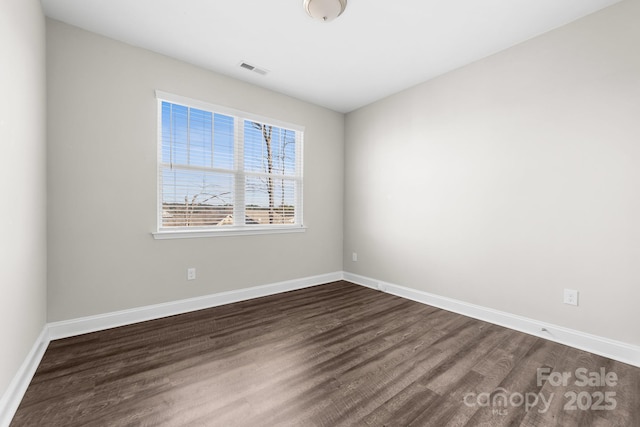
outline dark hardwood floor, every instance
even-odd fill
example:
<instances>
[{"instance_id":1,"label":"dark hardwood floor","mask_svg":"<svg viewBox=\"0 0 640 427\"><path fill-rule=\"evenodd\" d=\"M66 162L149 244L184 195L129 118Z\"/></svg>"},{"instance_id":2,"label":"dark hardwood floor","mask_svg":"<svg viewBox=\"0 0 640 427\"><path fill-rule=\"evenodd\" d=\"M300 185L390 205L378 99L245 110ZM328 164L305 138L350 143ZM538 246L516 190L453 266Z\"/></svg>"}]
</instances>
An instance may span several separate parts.
<instances>
[{"instance_id":1,"label":"dark hardwood floor","mask_svg":"<svg viewBox=\"0 0 640 427\"><path fill-rule=\"evenodd\" d=\"M10 426L481 426L640 426L640 369L566 346L349 283L334 283L51 342ZM581 367L593 382L595 373L607 372L609 385L583 384ZM559 376L572 376L562 383ZM539 381L540 369L547 373Z\"/></svg>"}]
</instances>

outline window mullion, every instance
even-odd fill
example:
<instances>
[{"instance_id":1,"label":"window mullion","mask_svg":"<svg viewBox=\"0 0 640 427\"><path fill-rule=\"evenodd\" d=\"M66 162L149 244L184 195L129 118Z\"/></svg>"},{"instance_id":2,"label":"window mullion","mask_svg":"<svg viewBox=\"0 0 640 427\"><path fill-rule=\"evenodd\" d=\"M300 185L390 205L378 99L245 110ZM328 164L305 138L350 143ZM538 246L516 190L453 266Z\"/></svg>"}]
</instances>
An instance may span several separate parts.
<instances>
[{"instance_id":1,"label":"window mullion","mask_svg":"<svg viewBox=\"0 0 640 427\"><path fill-rule=\"evenodd\" d=\"M211 167L213 168L214 162L214 158L216 151L215 153L216 142L214 137L216 129L216 114L212 110L211 115Z\"/></svg>"},{"instance_id":2,"label":"window mullion","mask_svg":"<svg viewBox=\"0 0 640 427\"><path fill-rule=\"evenodd\" d=\"M187 164L191 164L190 156L191 156L190 144L191 140L190 141L191 125L191 108L187 108L187 127L186 131L187 133L186 148Z\"/></svg>"},{"instance_id":3,"label":"window mullion","mask_svg":"<svg viewBox=\"0 0 640 427\"><path fill-rule=\"evenodd\" d=\"M301 225L303 220L303 160L302 151L303 139L302 132L295 132L295 169L296 167L295 176L295 223Z\"/></svg>"},{"instance_id":4,"label":"window mullion","mask_svg":"<svg viewBox=\"0 0 640 427\"><path fill-rule=\"evenodd\" d=\"M235 226L244 226L246 213L245 210L245 187L244 164L244 120L238 117L234 117L234 161L235 165L234 200L234 213L233 217Z\"/></svg>"}]
</instances>

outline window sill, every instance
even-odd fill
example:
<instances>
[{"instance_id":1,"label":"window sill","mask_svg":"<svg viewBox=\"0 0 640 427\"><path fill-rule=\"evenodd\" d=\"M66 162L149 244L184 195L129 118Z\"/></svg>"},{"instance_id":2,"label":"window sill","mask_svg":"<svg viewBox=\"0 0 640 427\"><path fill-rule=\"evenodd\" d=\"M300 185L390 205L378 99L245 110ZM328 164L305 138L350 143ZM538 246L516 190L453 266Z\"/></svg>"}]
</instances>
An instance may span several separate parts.
<instances>
[{"instance_id":1,"label":"window sill","mask_svg":"<svg viewBox=\"0 0 640 427\"><path fill-rule=\"evenodd\" d=\"M173 239L196 238L221 237L234 236L273 234L296 233L306 232L306 226L300 226L292 227L287 227L248 228L232 228L217 230L165 230L151 233L156 240Z\"/></svg>"}]
</instances>

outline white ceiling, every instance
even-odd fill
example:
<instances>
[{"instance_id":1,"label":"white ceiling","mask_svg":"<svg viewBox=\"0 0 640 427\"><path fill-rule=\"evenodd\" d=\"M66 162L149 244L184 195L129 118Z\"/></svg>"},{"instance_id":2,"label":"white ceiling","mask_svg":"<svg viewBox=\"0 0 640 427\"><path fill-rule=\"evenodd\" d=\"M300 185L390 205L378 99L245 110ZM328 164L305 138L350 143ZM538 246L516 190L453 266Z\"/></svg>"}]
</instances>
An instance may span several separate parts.
<instances>
[{"instance_id":1,"label":"white ceiling","mask_svg":"<svg viewBox=\"0 0 640 427\"><path fill-rule=\"evenodd\" d=\"M116 39L341 112L347 112L492 54L615 3L620 0L350 0L343 15L328 24L314 20L304 13L302 0L42 0L46 16ZM264 76L238 67L242 61L270 71Z\"/></svg>"}]
</instances>

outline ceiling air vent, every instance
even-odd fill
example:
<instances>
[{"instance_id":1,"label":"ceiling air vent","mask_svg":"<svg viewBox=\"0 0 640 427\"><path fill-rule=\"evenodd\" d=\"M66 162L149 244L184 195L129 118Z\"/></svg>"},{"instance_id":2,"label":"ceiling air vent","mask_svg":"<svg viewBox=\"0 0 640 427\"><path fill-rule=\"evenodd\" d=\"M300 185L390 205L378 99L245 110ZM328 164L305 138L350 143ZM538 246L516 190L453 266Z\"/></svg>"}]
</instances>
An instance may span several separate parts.
<instances>
[{"instance_id":1,"label":"ceiling air vent","mask_svg":"<svg viewBox=\"0 0 640 427\"><path fill-rule=\"evenodd\" d=\"M268 70L256 67L256 66L249 64L245 62L241 62L239 65L240 67L245 69L256 73L261 75L265 75L268 74Z\"/></svg>"}]
</instances>

